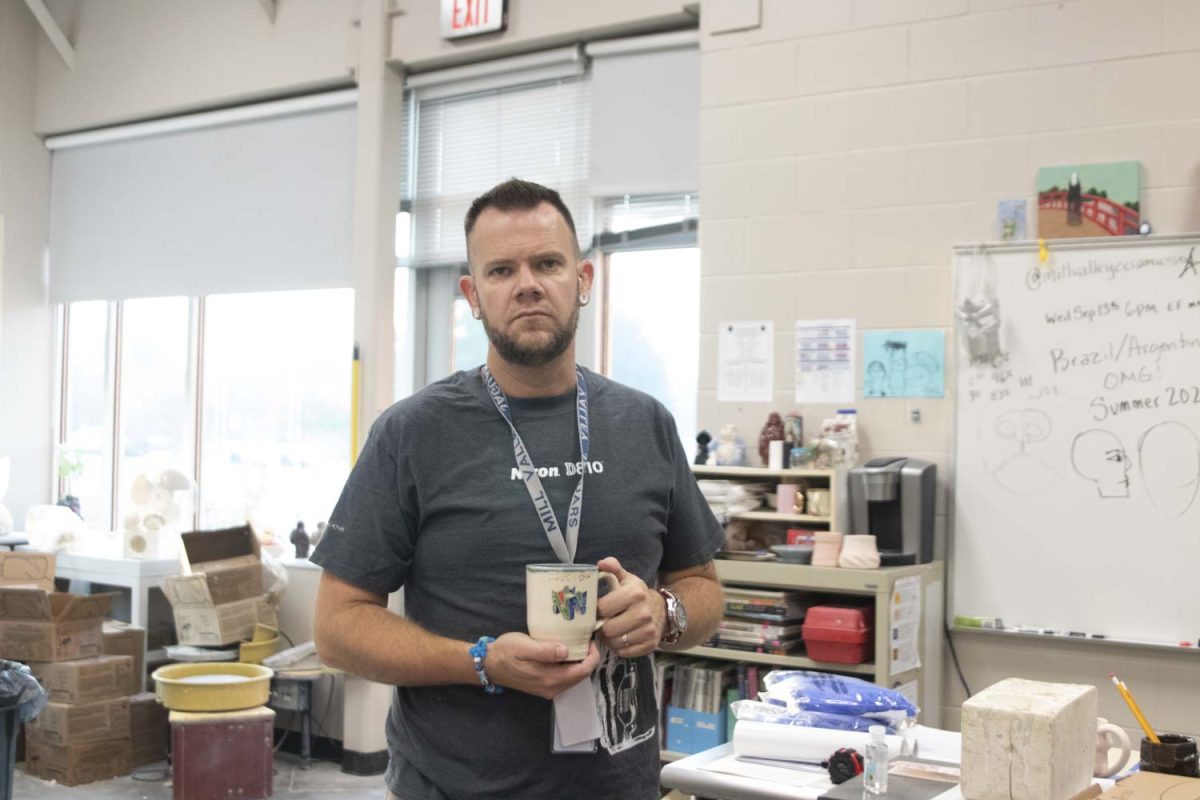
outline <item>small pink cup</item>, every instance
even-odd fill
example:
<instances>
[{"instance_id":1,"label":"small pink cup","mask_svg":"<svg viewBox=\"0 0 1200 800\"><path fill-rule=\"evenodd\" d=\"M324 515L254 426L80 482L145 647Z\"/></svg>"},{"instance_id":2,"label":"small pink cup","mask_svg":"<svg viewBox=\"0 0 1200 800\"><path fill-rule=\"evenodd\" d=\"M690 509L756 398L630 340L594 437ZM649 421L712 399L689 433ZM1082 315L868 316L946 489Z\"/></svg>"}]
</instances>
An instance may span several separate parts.
<instances>
[{"instance_id":1,"label":"small pink cup","mask_svg":"<svg viewBox=\"0 0 1200 800\"><path fill-rule=\"evenodd\" d=\"M843 534L839 532L819 531L814 534L814 548L812 562L812 566L831 567L837 567L842 545Z\"/></svg>"}]
</instances>

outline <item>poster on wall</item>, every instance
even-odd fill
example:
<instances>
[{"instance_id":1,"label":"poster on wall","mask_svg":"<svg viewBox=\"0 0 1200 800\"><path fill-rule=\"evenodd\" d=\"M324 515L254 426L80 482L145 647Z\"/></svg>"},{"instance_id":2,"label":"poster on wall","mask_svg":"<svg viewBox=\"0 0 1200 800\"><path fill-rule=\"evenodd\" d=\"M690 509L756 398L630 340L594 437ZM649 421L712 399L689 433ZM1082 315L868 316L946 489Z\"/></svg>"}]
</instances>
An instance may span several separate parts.
<instances>
[{"instance_id":1,"label":"poster on wall","mask_svg":"<svg viewBox=\"0 0 1200 800\"><path fill-rule=\"evenodd\" d=\"M759 321L721 322L719 326L718 351L718 402L768 402L772 400L773 386L774 322Z\"/></svg>"},{"instance_id":2,"label":"poster on wall","mask_svg":"<svg viewBox=\"0 0 1200 800\"><path fill-rule=\"evenodd\" d=\"M891 669L898 674L916 669L921 666L919 654L919 637L922 599L921 594L921 576L913 576L895 580L891 608L891 616L889 638L891 649Z\"/></svg>"},{"instance_id":3,"label":"poster on wall","mask_svg":"<svg viewBox=\"0 0 1200 800\"><path fill-rule=\"evenodd\" d=\"M837 403L854 402L854 367L855 320L850 319L796 321L795 330L795 402L800 403Z\"/></svg>"},{"instance_id":4,"label":"poster on wall","mask_svg":"<svg viewBox=\"0 0 1200 800\"><path fill-rule=\"evenodd\" d=\"M1140 224L1140 162L1124 162L1044 167L1038 170L1037 179L1038 205L1037 219L1038 237L1047 239L1130 235L1138 233Z\"/></svg>"},{"instance_id":5,"label":"poster on wall","mask_svg":"<svg viewBox=\"0 0 1200 800\"><path fill-rule=\"evenodd\" d=\"M943 397L945 376L945 331L938 329L909 329L905 330L873 330L864 332L863 375L863 397L868 398L905 397Z\"/></svg>"}]
</instances>

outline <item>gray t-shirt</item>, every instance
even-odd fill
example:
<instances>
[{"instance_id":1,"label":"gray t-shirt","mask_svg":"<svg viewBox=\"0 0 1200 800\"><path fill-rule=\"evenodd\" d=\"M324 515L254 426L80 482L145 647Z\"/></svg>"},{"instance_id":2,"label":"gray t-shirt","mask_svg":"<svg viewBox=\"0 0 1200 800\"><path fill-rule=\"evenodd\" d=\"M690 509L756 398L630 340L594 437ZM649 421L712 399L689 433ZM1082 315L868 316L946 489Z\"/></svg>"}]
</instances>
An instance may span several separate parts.
<instances>
[{"instance_id":1,"label":"gray t-shirt","mask_svg":"<svg viewBox=\"0 0 1200 800\"><path fill-rule=\"evenodd\" d=\"M557 562L522 480L516 475L511 432L493 404L477 370L455 374L394 405L376 421L312 560L343 580L382 595L405 586L405 615L432 633L464 641L525 629L524 569L527 564ZM594 754L551 754L552 702L512 690L489 696L478 686L398 687L387 724L390 764L386 779L391 790L407 800L559 797L640 799L658 798L659 754L652 658L621 659L606 650L592 680L604 732ZM590 472L586 475L576 563L592 563L611 555L652 586L659 572L679 570L708 562L725 537L698 489L669 412L649 396L585 370L590 406ZM514 422L536 466L549 470L541 480L561 524L578 478L579 449L574 391L558 397L510 400Z\"/></svg>"}]
</instances>

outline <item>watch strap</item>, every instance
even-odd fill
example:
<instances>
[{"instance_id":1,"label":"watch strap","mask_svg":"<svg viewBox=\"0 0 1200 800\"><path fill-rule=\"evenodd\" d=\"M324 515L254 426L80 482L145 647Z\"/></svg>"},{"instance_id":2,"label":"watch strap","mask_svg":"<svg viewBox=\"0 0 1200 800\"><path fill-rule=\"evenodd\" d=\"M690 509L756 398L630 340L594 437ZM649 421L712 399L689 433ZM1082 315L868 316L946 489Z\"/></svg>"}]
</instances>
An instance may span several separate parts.
<instances>
[{"instance_id":1,"label":"watch strap","mask_svg":"<svg viewBox=\"0 0 1200 800\"><path fill-rule=\"evenodd\" d=\"M683 633L679 610L680 602L677 596L671 590L660 587L656 590L665 600L666 623L664 632L660 642L664 644L673 644L679 641Z\"/></svg>"}]
</instances>

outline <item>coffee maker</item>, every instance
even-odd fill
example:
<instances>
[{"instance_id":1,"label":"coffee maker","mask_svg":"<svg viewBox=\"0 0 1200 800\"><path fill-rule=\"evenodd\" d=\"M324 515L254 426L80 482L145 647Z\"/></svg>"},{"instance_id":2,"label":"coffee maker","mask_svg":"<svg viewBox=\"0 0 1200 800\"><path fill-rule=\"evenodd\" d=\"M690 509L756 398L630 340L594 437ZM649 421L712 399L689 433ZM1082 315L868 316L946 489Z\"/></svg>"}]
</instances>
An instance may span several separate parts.
<instances>
[{"instance_id":1,"label":"coffee maker","mask_svg":"<svg viewBox=\"0 0 1200 800\"><path fill-rule=\"evenodd\" d=\"M935 556L934 528L936 465L919 459L902 457L885 457L871 460L849 471L850 534L874 534L883 566L890 566L931 562Z\"/></svg>"}]
</instances>

